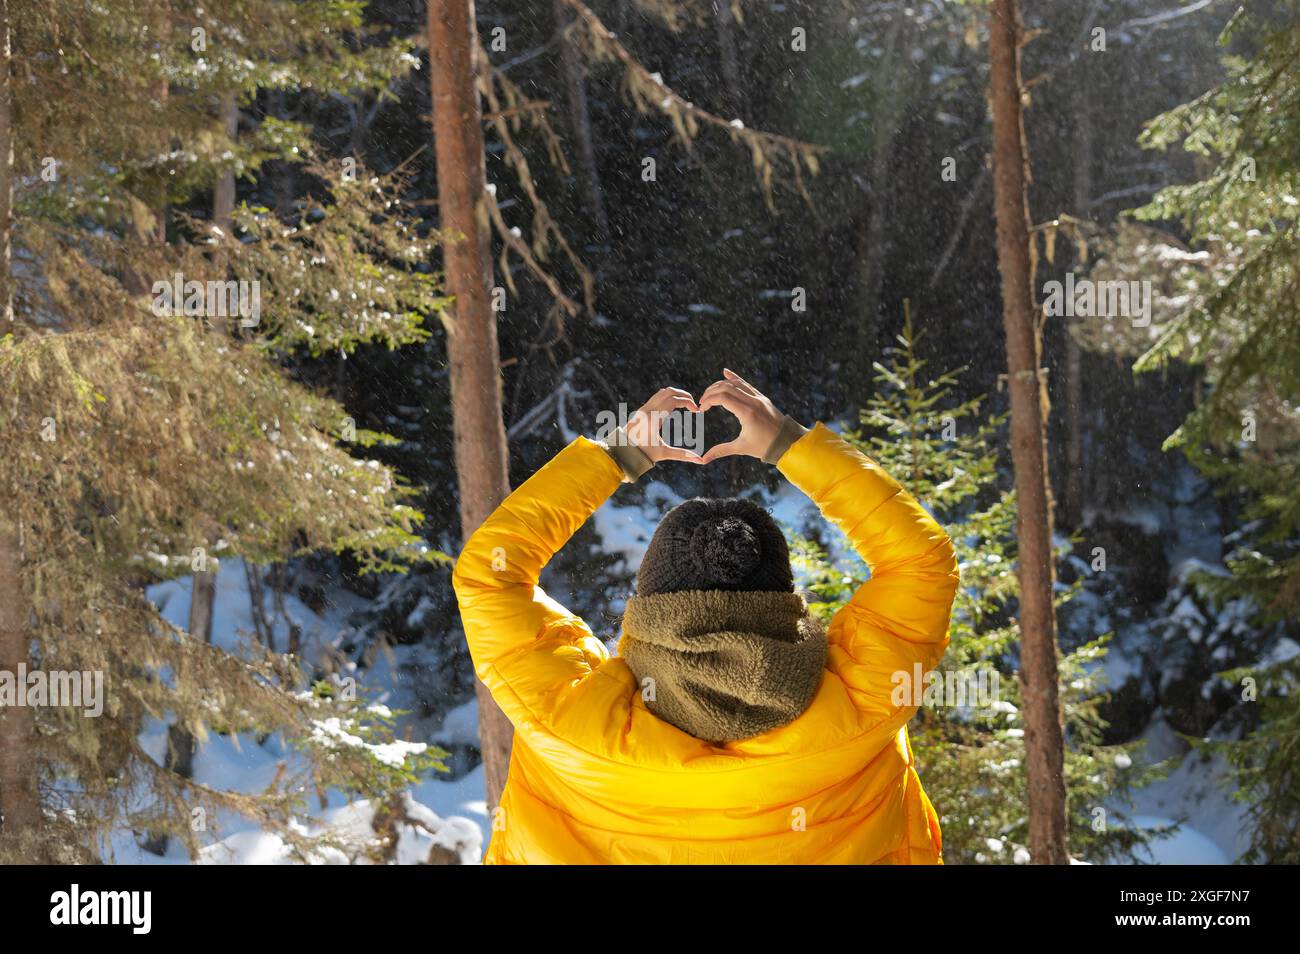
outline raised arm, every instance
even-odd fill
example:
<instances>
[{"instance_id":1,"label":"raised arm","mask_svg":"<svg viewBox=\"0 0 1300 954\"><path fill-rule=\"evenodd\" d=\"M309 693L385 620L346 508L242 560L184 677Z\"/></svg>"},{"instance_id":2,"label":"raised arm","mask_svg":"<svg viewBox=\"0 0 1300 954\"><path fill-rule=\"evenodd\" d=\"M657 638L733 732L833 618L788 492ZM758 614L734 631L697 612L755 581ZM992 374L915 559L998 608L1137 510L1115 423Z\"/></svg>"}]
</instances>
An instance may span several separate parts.
<instances>
[{"instance_id":1,"label":"raised arm","mask_svg":"<svg viewBox=\"0 0 1300 954\"><path fill-rule=\"evenodd\" d=\"M619 429L606 444L578 437L510 495L466 541L451 577L476 673L517 729L529 720L546 725L565 694L609 656L584 622L546 594L538 584L541 570L622 481L634 479L660 459L694 459L691 453L661 446L641 423L649 410L696 405L686 393L665 388L633 416L626 433Z\"/></svg>"},{"instance_id":2,"label":"raised arm","mask_svg":"<svg viewBox=\"0 0 1300 954\"><path fill-rule=\"evenodd\" d=\"M959 580L954 550L947 534L908 492L871 460L820 423L795 441L779 458L779 470L816 503L822 514L842 531L871 570L871 577L836 615L828 630L828 667L841 677L858 707L874 719L907 721L917 708L909 702L895 706L893 698L901 676L910 687L936 666L946 649L951 608Z\"/></svg>"}]
</instances>

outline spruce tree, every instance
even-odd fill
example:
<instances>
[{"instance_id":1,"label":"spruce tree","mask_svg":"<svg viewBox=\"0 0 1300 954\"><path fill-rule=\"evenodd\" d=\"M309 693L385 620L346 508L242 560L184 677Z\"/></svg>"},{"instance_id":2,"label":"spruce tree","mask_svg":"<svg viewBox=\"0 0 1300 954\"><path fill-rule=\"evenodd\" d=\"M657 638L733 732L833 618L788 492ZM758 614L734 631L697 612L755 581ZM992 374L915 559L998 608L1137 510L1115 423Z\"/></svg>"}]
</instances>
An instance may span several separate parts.
<instances>
[{"instance_id":1,"label":"spruce tree","mask_svg":"<svg viewBox=\"0 0 1300 954\"><path fill-rule=\"evenodd\" d=\"M1136 214L1141 219L1180 225L1192 245L1188 250L1134 231L1116 253L1128 270L1154 278L1166 289L1157 337L1134 367L1151 372L1182 360L1202 370L1205 397L1165 444L1180 449L1240 507L1242 526L1225 559L1230 576L1199 575L1199 587L1221 600L1247 599L1255 610L1253 624L1297 638L1300 603L1300 464L1300 260L1300 33L1299 4L1288 2L1289 23L1266 30L1253 56L1226 56L1227 80L1209 92L1152 120L1142 136L1144 145L1162 150L1178 144L1196 157L1204 174L1193 183L1166 188ZM1300 778L1293 753L1300 741L1300 661L1281 652L1272 660L1227 675L1238 684L1248 730L1238 741L1208 744L1231 759L1236 793L1250 805L1253 838L1247 860L1283 863L1300 861ZM1226 45L1252 20L1243 7L1226 26L1220 41Z\"/></svg>"},{"instance_id":2,"label":"spruce tree","mask_svg":"<svg viewBox=\"0 0 1300 954\"><path fill-rule=\"evenodd\" d=\"M437 239L401 211L401 179L372 177L363 167L314 165L320 185L297 222L275 222L263 208L234 210L236 236L214 233L182 208L232 167L242 176L270 157L310 158L309 129L266 121L244 141L230 141L217 110L218 94L235 88L243 104L271 86L347 93L361 86L385 86L394 70L410 67L409 42L352 46L362 32L359 4L271 0L221 6L146 1L112 17L74 0L8 4L4 11L14 41L2 75L14 160L4 186L23 181L2 237L13 258L4 275L14 317L0 332L0 436L7 449L0 471L8 502L0 532L0 664L6 671L87 672L103 678L104 708L96 717L32 696L0 710L0 854L7 860L87 861L102 857L109 833L125 829L179 837L193 855L210 838L220 812L236 812L278 833L300 857L320 845L295 823L309 795L331 788L383 800L436 764L436 749L391 740L391 715L342 685L312 679L299 660L253 644L228 653L168 624L144 595L145 584L207 567L224 555L262 563L323 549L351 553L363 570L393 569L435 557L414 532L420 517L394 472L353 452L385 437L353 428L341 405L296 383L280 364L292 352L346 351L373 340L396 346L420 339L445 302L426 262ZM276 732L298 753L264 792L247 793L207 787L146 753L139 736L148 719L167 719L200 741L217 732L254 743ZM211 294L254 288L267 313L213 314ZM208 294L170 296L175 276ZM27 692L11 678L0 691Z\"/></svg>"}]
</instances>

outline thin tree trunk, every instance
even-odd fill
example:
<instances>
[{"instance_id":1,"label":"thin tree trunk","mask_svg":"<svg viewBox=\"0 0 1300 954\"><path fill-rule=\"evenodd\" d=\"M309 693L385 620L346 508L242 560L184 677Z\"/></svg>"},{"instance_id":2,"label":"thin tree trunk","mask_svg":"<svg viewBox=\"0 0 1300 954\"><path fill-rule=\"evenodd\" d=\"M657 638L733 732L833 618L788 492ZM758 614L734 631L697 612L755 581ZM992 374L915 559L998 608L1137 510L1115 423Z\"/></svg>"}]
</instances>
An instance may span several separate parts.
<instances>
[{"instance_id":1,"label":"thin tree trunk","mask_svg":"<svg viewBox=\"0 0 1300 954\"><path fill-rule=\"evenodd\" d=\"M203 570L192 573L188 629L190 637L211 644L215 601L216 571ZM192 778L195 742L191 733L177 722L169 727L168 746L164 762L166 768L186 778ZM232 227L232 218L236 196L236 181L233 169L221 173L213 187L212 222L230 236ZM222 93L219 98L218 117L233 145L238 135L238 112L236 95L233 90ZM217 316L208 316L214 332L225 335L225 320ZM160 854L165 853L167 841L165 835L157 839Z\"/></svg>"},{"instance_id":2,"label":"thin tree trunk","mask_svg":"<svg viewBox=\"0 0 1300 954\"><path fill-rule=\"evenodd\" d=\"M193 777L194 740L192 735L180 722L168 725L168 742L163 761L164 768L187 779ZM194 574L192 585L189 632L193 635L196 617L201 620L206 612L209 641L212 607L202 607L204 584L198 579L202 574ZM145 234L138 236L142 241L152 240L162 245L167 245L168 205L161 201L156 212L156 226L153 236ZM143 849L160 857L166 854L170 838L164 833L154 833L142 845ZM226 230L229 226L229 213L225 213L225 222L218 222L218 210L226 200L222 198L223 174L214 185L213 202L213 221ZM144 294L149 287L148 278L128 272L126 286L135 294ZM159 104L165 105L169 97L169 82L163 77L156 88L155 95ZM164 19L159 26L160 56L165 56L162 46L169 34L170 24ZM224 320L211 315L209 319L215 332L224 334ZM234 195L234 178L231 172L228 208L233 211ZM226 99L223 93L219 106L221 120L226 121ZM164 140L163 147L168 149L170 142ZM233 94L230 103L234 105Z\"/></svg>"},{"instance_id":3,"label":"thin tree trunk","mask_svg":"<svg viewBox=\"0 0 1300 954\"><path fill-rule=\"evenodd\" d=\"M41 816L36 776L34 711L28 705L0 706L0 840L9 841L16 835L39 824ZM13 194L14 159L11 70L11 14L9 0L0 0L0 328L7 333L14 320L12 265ZM17 526L0 515L0 670L17 676L19 667L29 664L28 614L21 576L21 541Z\"/></svg>"},{"instance_id":4,"label":"thin tree trunk","mask_svg":"<svg viewBox=\"0 0 1300 954\"><path fill-rule=\"evenodd\" d=\"M508 450L502 416L502 386L495 316L489 305L492 271L485 200L486 182L480 99L474 82L478 71L473 0L428 0L428 34L440 226L465 238L444 245L444 265L448 290L454 298L448 340L455 455L463 540L468 538L509 493ZM509 767L512 727L482 683L477 683L481 750L484 763L489 813L496 811Z\"/></svg>"},{"instance_id":5,"label":"thin tree trunk","mask_svg":"<svg viewBox=\"0 0 1300 954\"><path fill-rule=\"evenodd\" d=\"M35 734L34 711L29 705L0 706L0 839L8 841L23 831L38 826L41 815L36 781ZM9 673L17 680L19 668L30 664L26 601L20 574L21 562L20 540L16 528L7 521L0 524L0 672Z\"/></svg>"},{"instance_id":6,"label":"thin tree trunk","mask_svg":"<svg viewBox=\"0 0 1300 954\"><path fill-rule=\"evenodd\" d=\"M1081 527L1084 512L1082 373L1082 351L1068 324L1065 330L1065 397L1066 433L1065 513L1067 526L1073 531ZM1075 97L1076 139L1074 153L1073 188L1075 217L1081 220L1086 219L1092 191L1091 165L1093 149L1092 125L1086 84L1081 84ZM1075 323L1078 318L1066 318L1067 323Z\"/></svg>"},{"instance_id":7,"label":"thin tree trunk","mask_svg":"<svg viewBox=\"0 0 1300 954\"><path fill-rule=\"evenodd\" d=\"M0 0L0 335L9 333L15 320L12 277L12 246L14 178L14 158L12 102L13 94L11 72L12 41L9 0Z\"/></svg>"},{"instance_id":8,"label":"thin tree trunk","mask_svg":"<svg viewBox=\"0 0 1300 954\"><path fill-rule=\"evenodd\" d=\"M191 637L210 644L212 637L216 571L201 571L192 574L192 587L188 623L188 631ZM162 767L184 778L192 780L196 747L194 735L179 722L168 725L167 744ZM154 833L143 844L143 849L161 858L166 854L170 840L168 834Z\"/></svg>"},{"instance_id":9,"label":"thin tree trunk","mask_svg":"<svg viewBox=\"0 0 1300 954\"><path fill-rule=\"evenodd\" d=\"M216 571L201 571L193 574L191 600L188 623L188 630L190 637L211 645L213 630ZM165 760L165 767L187 779L193 777L193 761L195 753L195 741L192 734L178 723L169 727L169 742ZM166 839L162 838L164 852L166 847Z\"/></svg>"},{"instance_id":10,"label":"thin tree trunk","mask_svg":"<svg viewBox=\"0 0 1300 954\"><path fill-rule=\"evenodd\" d=\"M874 84L880 92L876 101L878 107L873 119L871 148L866 175L867 209L855 229L860 316L854 349L856 356L856 374L861 382L870 382L872 363L878 353L879 317L887 243L887 210L885 198L891 190L884 185L892 174L892 160L895 142L902 120L904 106L909 94L902 64L902 32L907 17L900 11L894 11L886 34L881 68Z\"/></svg>"},{"instance_id":11,"label":"thin tree trunk","mask_svg":"<svg viewBox=\"0 0 1300 954\"><path fill-rule=\"evenodd\" d=\"M294 210L294 200L296 181L296 172L292 163L282 160L274 160L272 164L272 178L275 210L278 216L283 220L289 220ZM277 119L286 120L290 117L283 89L275 89L270 96L271 112Z\"/></svg>"},{"instance_id":12,"label":"thin tree trunk","mask_svg":"<svg viewBox=\"0 0 1300 954\"><path fill-rule=\"evenodd\" d=\"M717 11L715 19L716 32L719 47L721 71L726 98L726 107L734 117L745 119L746 104L740 71L735 32L735 17L731 0L715 0Z\"/></svg>"},{"instance_id":13,"label":"thin tree trunk","mask_svg":"<svg viewBox=\"0 0 1300 954\"><path fill-rule=\"evenodd\" d=\"M1055 616L1052 601L1051 509L1046 447L1046 402L1041 369L1041 341L1036 319L1029 252L1028 158L1023 125L1020 54L1023 31L1016 0L994 0L989 20L990 97L993 125L993 183L1010 397L1012 454L1017 498L1017 527L1020 588L1021 672L1024 713L1030 854L1038 864L1068 864L1062 726L1059 696Z\"/></svg>"},{"instance_id":14,"label":"thin tree trunk","mask_svg":"<svg viewBox=\"0 0 1300 954\"><path fill-rule=\"evenodd\" d=\"M594 236L599 243L607 241L609 233L608 221L601 184L595 158L584 66L575 44L564 31L573 19L573 13L563 0L552 0L559 41L568 115L568 128L576 149L580 189L587 214L591 218Z\"/></svg>"},{"instance_id":15,"label":"thin tree trunk","mask_svg":"<svg viewBox=\"0 0 1300 954\"><path fill-rule=\"evenodd\" d=\"M193 586L189 617L188 631L191 637L210 645L212 639L215 597L216 571L210 570L193 573Z\"/></svg>"},{"instance_id":16,"label":"thin tree trunk","mask_svg":"<svg viewBox=\"0 0 1300 954\"><path fill-rule=\"evenodd\" d=\"M230 233L232 216L236 201L236 182L233 168L222 172L215 183L213 193L213 222L225 232ZM219 101L219 120L233 145L238 135L238 109L235 91L231 90L221 94Z\"/></svg>"},{"instance_id":17,"label":"thin tree trunk","mask_svg":"<svg viewBox=\"0 0 1300 954\"><path fill-rule=\"evenodd\" d=\"M216 572L212 570L201 570L192 574L191 599L188 630L191 637L211 644L215 596ZM236 198L236 182L233 169L222 172L213 188L212 222L230 236L232 231L232 219ZM238 135L238 105L234 90L221 93L219 101L219 118L230 141L234 144ZM209 316L214 328L224 333L224 320L216 316ZM185 733L190 753L187 765L192 761L193 740Z\"/></svg>"}]
</instances>

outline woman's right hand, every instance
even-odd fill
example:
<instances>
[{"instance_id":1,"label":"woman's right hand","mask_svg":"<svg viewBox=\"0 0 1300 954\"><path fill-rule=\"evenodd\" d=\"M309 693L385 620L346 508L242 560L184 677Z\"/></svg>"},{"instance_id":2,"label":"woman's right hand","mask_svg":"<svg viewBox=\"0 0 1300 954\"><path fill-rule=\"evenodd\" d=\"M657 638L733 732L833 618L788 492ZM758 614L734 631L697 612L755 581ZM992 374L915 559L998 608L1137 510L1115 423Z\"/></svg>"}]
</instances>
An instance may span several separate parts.
<instances>
[{"instance_id":1,"label":"woman's right hand","mask_svg":"<svg viewBox=\"0 0 1300 954\"><path fill-rule=\"evenodd\" d=\"M742 455L761 459L772 445L784 423L785 415L775 408L771 400L733 371L723 368L724 379L709 386L699 400L699 409L704 410L717 406L725 408L741 422L741 432L735 440L709 448L700 461L705 464L724 457Z\"/></svg>"}]
</instances>

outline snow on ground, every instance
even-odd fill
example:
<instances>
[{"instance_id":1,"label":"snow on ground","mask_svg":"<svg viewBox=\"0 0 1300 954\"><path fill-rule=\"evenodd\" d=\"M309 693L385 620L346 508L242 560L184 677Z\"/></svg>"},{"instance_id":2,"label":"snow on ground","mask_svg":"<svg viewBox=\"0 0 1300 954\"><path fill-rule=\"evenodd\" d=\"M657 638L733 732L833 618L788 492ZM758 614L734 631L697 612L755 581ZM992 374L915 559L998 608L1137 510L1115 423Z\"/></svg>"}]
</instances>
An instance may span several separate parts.
<instances>
[{"instance_id":1,"label":"snow on ground","mask_svg":"<svg viewBox=\"0 0 1300 954\"><path fill-rule=\"evenodd\" d=\"M1154 841L1146 851L1138 853L1147 863L1167 865L1225 865L1230 863L1230 859L1214 841L1192 828L1183 825L1170 837ZM1172 819L1153 816L1137 816L1132 820L1138 828L1158 831L1172 827L1176 822Z\"/></svg>"},{"instance_id":2,"label":"snow on ground","mask_svg":"<svg viewBox=\"0 0 1300 954\"><path fill-rule=\"evenodd\" d=\"M1146 745L1143 756L1150 761L1177 760L1177 766L1164 778L1134 792L1135 822L1144 827L1155 827L1172 821L1180 823L1179 833L1171 838L1155 841L1150 850L1154 864L1231 864L1247 849L1245 806L1231 797L1231 791L1220 782L1226 777L1227 766L1219 756L1211 758L1192 750L1158 717L1143 735Z\"/></svg>"},{"instance_id":3,"label":"snow on ground","mask_svg":"<svg viewBox=\"0 0 1300 954\"><path fill-rule=\"evenodd\" d=\"M455 781L444 781L435 772L408 792L405 807L412 824L401 825L396 859L398 863L416 863L428 858L433 845L449 850L465 864L480 861L486 842L487 823L481 767ZM275 777L281 761L292 766L299 757L275 734L260 744L253 738L213 735L196 747L194 778L206 786L244 792L263 791ZM316 835L327 832L345 844L341 850L327 850L313 860L319 863L360 862L374 812L366 799L349 803L341 792L330 790L323 806L313 796L310 814L302 820L302 833ZM223 813L209 823L218 840L204 850L200 863L219 864L290 863L289 849L282 840L234 814ZM223 560L218 571L213 619L213 643L225 649L234 651L254 628L243 564L237 560ZM290 594L285 595L285 612L302 629L304 653L310 659L314 649L330 644L347 629L346 618L364 602L353 594L335 589L330 595L333 602L322 616ZM119 830L110 842L111 858L120 863L151 864L188 863L188 856L173 838L163 858L142 850L135 833ZM166 619L184 628L188 622L192 578L186 576L155 585L147 591ZM477 709L472 705L450 711L432 742L457 743L476 742ZM161 762L166 750L167 722L152 719L140 733L142 747ZM357 673L361 689L381 690L380 701L388 701L392 663ZM276 620L276 646L287 647L289 622Z\"/></svg>"},{"instance_id":4,"label":"snow on ground","mask_svg":"<svg viewBox=\"0 0 1300 954\"><path fill-rule=\"evenodd\" d=\"M639 565L655 528L663 514L684 499L665 483L649 479L644 488L643 500L628 500L616 495L605 502L592 517L593 525L601 540L600 552L619 556L622 562L621 570L631 575Z\"/></svg>"},{"instance_id":5,"label":"snow on ground","mask_svg":"<svg viewBox=\"0 0 1300 954\"><path fill-rule=\"evenodd\" d=\"M442 818L408 793L404 806L410 823L401 825L394 861L398 864L418 864L427 862L435 846L453 854L463 864L477 863L481 859L482 833L478 824L464 818ZM365 852L372 839L373 806L366 800L359 800L323 813L303 828L303 834L316 835L326 834L340 841L340 846L325 848L312 855L313 864L370 864ZM294 864L298 862L282 838L263 831L249 830L234 834L203 850L199 864Z\"/></svg>"}]
</instances>

